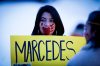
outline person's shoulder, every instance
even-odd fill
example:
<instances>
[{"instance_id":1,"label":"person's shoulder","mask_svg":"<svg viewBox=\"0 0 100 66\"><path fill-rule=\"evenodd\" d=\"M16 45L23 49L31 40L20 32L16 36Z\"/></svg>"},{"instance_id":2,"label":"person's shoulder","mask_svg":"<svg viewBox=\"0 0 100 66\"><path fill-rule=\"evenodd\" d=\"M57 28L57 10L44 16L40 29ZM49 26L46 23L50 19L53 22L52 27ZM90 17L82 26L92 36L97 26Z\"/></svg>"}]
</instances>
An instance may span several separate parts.
<instances>
[{"instance_id":1,"label":"person's shoulder","mask_svg":"<svg viewBox=\"0 0 100 66\"><path fill-rule=\"evenodd\" d=\"M96 50L92 49L94 48L89 48L92 46L89 45L87 45L83 47L82 50L81 50L72 58L68 61L67 66L89 66L87 65L91 66L93 64L96 65L96 64L100 65L100 63L96 61L99 60L100 62L100 48ZM97 60L94 60L95 59ZM83 61L84 61L84 62L83 63ZM95 63L93 63L93 62L94 62ZM92 63L92 64L91 64L91 63Z\"/></svg>"},{"instance_id":2,"label":"person's shoulder","mask_svg":"<svg viewBox=\"0 0 100 66\"><path fill-rule=\"evenodd\" d=\"M81 51L88 51L92 49L93 49L93 44L94 46L93 42L89 41L91 42L89 42L84 46L81 48Z\"/></svg>"},{"instance_id":3,"label":"person's shoulder","mask_svg":"<svg viewBox=\"0 0 100 66\"><path fill-rule=\"evenodd\" d=\"M84 51L81 51L79 52L72 58L68 61L67 66L82 66L79 64L82 64L82 61L80 61L84 59Z\"/></svg>"}]
</instances>

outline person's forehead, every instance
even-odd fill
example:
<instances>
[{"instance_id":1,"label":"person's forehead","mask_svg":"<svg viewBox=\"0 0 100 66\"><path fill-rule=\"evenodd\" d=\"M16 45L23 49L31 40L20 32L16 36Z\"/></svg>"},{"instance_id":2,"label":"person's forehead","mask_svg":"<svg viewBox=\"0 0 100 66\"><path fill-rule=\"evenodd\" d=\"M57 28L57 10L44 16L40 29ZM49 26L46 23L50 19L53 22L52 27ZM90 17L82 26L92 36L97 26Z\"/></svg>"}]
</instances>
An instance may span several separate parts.
<instances>
[{"instance_id":1,"label":"person's forehead","mask_svg":"<svg viewBox=\"0 0 100 66\"><path fill-rule=\"evenodd\" d=\"M43 12L42 16L40 17L47 17L52 18L52 15L48 12Z\"/></svg>"}]
</instances>

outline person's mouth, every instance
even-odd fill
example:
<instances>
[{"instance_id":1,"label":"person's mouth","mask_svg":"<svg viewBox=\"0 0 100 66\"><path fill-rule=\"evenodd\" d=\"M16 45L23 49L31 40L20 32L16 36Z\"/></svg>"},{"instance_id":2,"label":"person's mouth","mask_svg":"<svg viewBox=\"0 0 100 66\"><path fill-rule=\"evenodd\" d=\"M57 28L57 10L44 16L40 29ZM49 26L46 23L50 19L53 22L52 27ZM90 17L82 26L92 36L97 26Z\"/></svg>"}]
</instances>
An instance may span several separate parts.
<instances>
[{"instance_id":1,"label":"person's mouth","mask_svg":"<svg viewBox=\"0 0 100 66\"><path fill-rule=\"evenodd\" d=\"M50 28L48 27L46 28L44 27L42 28L45 35L49 35L50 33Z\"/></svg>"}]
</instances>

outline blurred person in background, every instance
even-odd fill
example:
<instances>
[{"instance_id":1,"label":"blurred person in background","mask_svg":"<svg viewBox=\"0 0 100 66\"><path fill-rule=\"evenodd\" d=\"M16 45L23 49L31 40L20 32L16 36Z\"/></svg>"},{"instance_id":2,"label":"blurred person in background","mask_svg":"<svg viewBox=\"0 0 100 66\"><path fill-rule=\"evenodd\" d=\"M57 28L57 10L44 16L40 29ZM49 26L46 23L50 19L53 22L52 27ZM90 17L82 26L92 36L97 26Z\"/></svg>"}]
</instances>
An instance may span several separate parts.
<instances>
[{"instance_id":1,"label":"blurred person in background","mask_svg":"<svg viewBox=\"0 0 100 66\"><path fill-rule=\"evenodd\" d=\"M76 54L73 58L68 61L67 66L100 66L100 11L92 11L94 12L90 13L87 21L85 27L84 31L84 35L86 39L87 43L81 50L81 51Z\"/></svg>"},{"instance_id":2,"label":"blurred person in background","mask_svg":"<svg viewBox=\"0 0 100 66\"><path fill-rule=\"evenodd\" d=\"M72 36L83 36L84 28L84 24L83 23L79 23L74 30L71 35Z\"/></svg>"}]
</instances>

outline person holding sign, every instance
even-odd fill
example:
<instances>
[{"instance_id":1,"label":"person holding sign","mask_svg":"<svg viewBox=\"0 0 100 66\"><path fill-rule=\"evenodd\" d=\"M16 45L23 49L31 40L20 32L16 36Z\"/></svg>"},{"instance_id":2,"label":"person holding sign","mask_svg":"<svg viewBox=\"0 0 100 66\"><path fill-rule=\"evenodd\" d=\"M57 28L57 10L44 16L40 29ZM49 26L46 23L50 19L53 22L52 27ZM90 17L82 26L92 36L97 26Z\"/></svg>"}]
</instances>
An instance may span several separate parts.
<instances>
[{"instance_id":1,"label":"person holding sign","mask_svg":"<svg viewBox=\"0 0 100 66\"><path fill-rule=\"evenodd\" d=\"M85 32L84 33L87 43L81 50L79 53L77 53L72 59L71 58L67 64L67 66L100 66L100 11L94 11L91 13L90 14L87 21L85 28Z\"/></svg>"},{"instance_id":2,"label":"person holding sign","mask_svg":"<svg viewBox=\"0 0 100 66\"><path fill-rule=\"evenodd\" d=\"M60 17L57 11L53 6L47 5L42 7L41 7L37 14L37 15L34 28L31 35L63 35L64 31L64 28Z\"/></svg>"}]
</instances>

